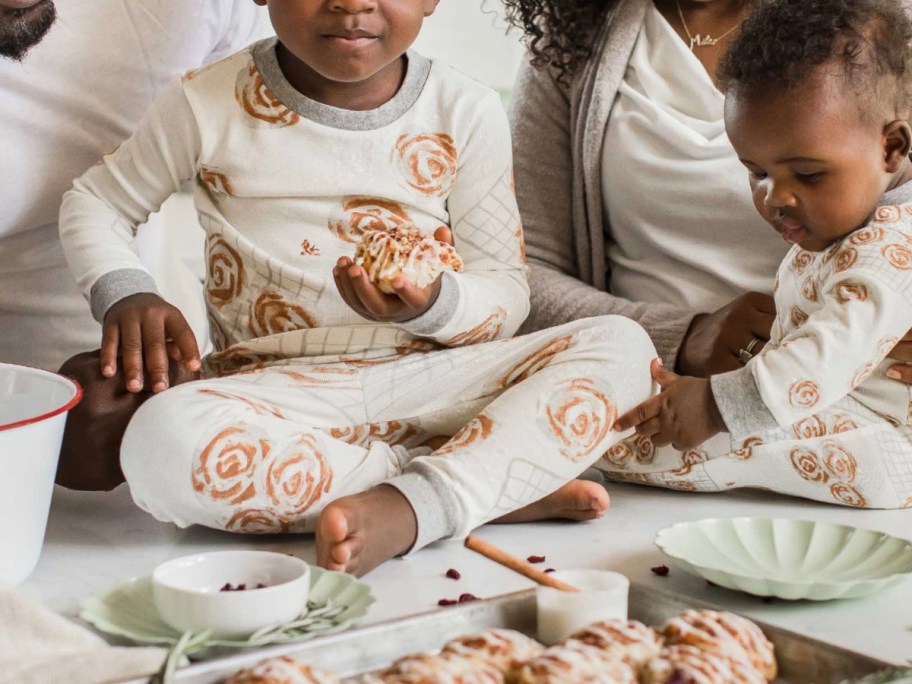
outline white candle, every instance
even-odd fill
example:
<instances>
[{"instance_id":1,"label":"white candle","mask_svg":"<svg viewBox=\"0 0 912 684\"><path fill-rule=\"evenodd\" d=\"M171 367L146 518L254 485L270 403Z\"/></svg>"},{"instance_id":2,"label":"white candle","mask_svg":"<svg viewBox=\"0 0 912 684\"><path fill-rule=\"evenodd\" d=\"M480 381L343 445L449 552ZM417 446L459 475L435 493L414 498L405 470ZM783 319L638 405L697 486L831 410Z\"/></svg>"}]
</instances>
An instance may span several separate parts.
<instances>
[{"instance_id":1,"label":"white candle","mask_svg":"<svg viewBox=\"0 0 912 684\"><path fill-rule=\"evenodd\" d=\"M547 645L552 645L594 622L613 619L626 620L629 588L629 580L622 574L610 571L587 569L555 572L552 576L578 588L580 592L567 592L549 587L539 586L537 592L538 640Z\"/></svg>"}]
</instances>

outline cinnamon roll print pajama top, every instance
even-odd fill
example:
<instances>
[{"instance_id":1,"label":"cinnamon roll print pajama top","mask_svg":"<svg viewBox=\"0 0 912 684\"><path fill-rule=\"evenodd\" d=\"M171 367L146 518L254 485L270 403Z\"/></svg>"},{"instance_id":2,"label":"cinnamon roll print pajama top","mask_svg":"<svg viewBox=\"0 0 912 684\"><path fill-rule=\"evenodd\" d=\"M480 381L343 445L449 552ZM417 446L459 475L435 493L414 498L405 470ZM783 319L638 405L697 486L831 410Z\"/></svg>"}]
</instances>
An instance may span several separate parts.
<instances>
[{"instance_id":1,"label":"cinnamon roll print pajama top","mask_svg":"<svg viewBox=\"0 0 912 684\"><path fill-rule=\"evenodd\" d=\"M99 321L112 304L131 294L156 290L131 248L134 229L186 180L194 180L196 208L207 238L208 270L205 288L214 352L204 360L204 380L173 388L147 401L132 420L122 444L121 464L137 504L161 520L245 532L307 531L327 501L385 482L401 490L415 510L420 527L416 548L440 538L463 535L476 526L543 497L580 473L618 440L611 430L615 417L649 396L653 387L647 368L655 350L638 324L619 318L592 319L510 340L529 310L522 230L514 196L509 128L497 94L446 67L409 52L405 82L393 99L373 111L357 112L328 107L296 92L278 69L273 38L183 78L160 98L136 134L77 181L62 203L61 236L73 271ZM438 300L426 313L403 324L378 323L360 317L342 301L331 273L339 256L351 256L363 231L411 224L430 234L449 225L465 271L444 275ZM439 434L453 438L434 453L421 444Z\"/></svg>"},{"instance_id":2,"label":"cinnamon roll print pajama top","mask_svg":"<svg viewBox=\"0 0 912 684\"><path fill-rule=\"evenodd\" d=\"M912 406L909 386L887 378L886 371L896 362L885 358L912 325L912 183L887 192L869 223L821 252L808 252L794 245L779 268L774 290L777 315L768 345L741 370L712 377L713 392L730 434L718 435L699 448L681 452L669 447L655 450L647 440L628 439L612 447L600 464L614 478L694 491L716 491L741 487L760 487L805 498L856 507L877 508L912 507Z\"/></svg>"}]
</instances>

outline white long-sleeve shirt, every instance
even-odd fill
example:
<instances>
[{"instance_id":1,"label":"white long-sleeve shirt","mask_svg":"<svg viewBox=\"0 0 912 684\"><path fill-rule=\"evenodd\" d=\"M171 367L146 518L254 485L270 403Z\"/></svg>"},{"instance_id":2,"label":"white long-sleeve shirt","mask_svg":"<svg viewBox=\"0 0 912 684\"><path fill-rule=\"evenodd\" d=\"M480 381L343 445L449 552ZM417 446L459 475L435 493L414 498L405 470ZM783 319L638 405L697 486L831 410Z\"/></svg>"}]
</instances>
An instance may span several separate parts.
<instances>
[{"instance_id":1,"label":"white long-sleeve shirt","mask_svg":"<svg viewBox=\"0 0 912 684\"><path fill-rule=\"evenodd\" d=\"M906 184L884 196L903 203L879 205L871 221L822 252L808 252L795 245L780 266L775 287L777 315L768 346L743 369L713 377L713 391L724 419L735 439L778 426L795 424L849 395L894 424L909 424L912 395L908 386L885 377L886 371L894 362L885 357L912 326L912 196L912 184Z\"/></svg>"},{"instance_id":2,"label":"white long-sleeve shirt","mask_svg":"<svg viewBox=\"0 0 912 684\"><path fill-rule=\"evenodd\" d=\"M513 190L510 138L505 112L496 93L448 68L410 52L405 82L393 99L373 111L359 112L332 108L300 95L285 79L276 60L273 38L186 77L163 93L132 138L79 179L65 197L61 212L61 237L69 263L98 320L117 300L155 287L133 251L133 230L187 179L196 182L195 200L208 240L208 306L216 351L283 333L294 333L294 350L285 338L265 352L273 357L320 356L363 352L376 343L356 334L327 342L328 331L358 327L391 328L451 345L508 337L519 327L529 309L520 223ZM445 276L438 302L425 314L400 326L374 325L349 308L335 289L331 271L338 257L352 254L361 232L368 227L406 222L430 233L443 224L451 227L465 271Z\"/></svg>"},{"instance_id":3,"label":"white long-sleeve shirt","mask_svg":"<svg viewBox=\"0 0 912 684\"><path fill-rule=\"evenodd\" d=\"M3 144L0 168L0 361L33 365L55 370L68 356L99 346L101 333L75 283L60 248L57 223L61 198L77 177L130 134L162 88L185 71L222 58L271 33L267 12L248 0L68 0L56 3L58 18L51 30L21 63L0 58L0 128Z\"/></svg>"}]
</instances>

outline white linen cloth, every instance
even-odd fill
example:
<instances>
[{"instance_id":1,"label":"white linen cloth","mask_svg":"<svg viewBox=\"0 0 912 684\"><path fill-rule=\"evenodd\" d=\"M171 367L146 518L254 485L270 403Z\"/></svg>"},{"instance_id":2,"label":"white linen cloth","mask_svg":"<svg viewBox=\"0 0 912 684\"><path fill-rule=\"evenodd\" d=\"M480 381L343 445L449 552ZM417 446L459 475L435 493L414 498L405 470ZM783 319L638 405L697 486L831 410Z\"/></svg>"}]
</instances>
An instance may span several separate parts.
<instances>
[{"instance_id":1,"label":"white linen cloth","mask_svg":"<svg viewBox=\"0 0 912 684\"><path fill-rule=\"evenodd\" d=\"M12 589L0 588L0 684L102 684L152 675L159 670L167 653L165 649L153 647L113 647L106 643L101 637L34 602Z\"/></svg>"},{"instance_id":2,"label":"white linen cloth","mask_svg":"<svg viewBox=\"0 0 912 684\"><path fill-rule=\"evenodd\" d=\"M608 121L602 161L602 185L612 232L608 252L611 276L610 293L633 301L670 304L705 311L717 309L747 291L771 292L770 276L788 249L754 210L746 170L739 161L724 131L723 98L704 68L653 5L648 11Z\"/></svg>"}]
</instances>

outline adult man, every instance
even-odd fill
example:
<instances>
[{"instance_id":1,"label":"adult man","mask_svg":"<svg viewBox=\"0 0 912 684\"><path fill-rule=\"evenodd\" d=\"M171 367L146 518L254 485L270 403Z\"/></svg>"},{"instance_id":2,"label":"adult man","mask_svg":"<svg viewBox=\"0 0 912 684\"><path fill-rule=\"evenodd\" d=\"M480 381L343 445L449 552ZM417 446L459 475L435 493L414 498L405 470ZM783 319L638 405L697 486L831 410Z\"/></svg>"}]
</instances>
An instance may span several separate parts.
<instances>
[{"instance_id":1,"label":"adult man","mask_svg":"<svg viewBox=\"0 0 912 684\"><path fill-rule=\"evenodd\" d=\"M0 59L0 128L3 132L3 160L0 175L0 360L56 370L71 355L100 346L101 332L66 265L56 234L60 199L75 178L128 137L161 88L182 73L227 55L269 33L267 17L250 0L70 0L55 7L53 0L0 0L0 54L9 59Z\"/></svg>"},{"instance_id":2,"label":"adult man","mask_svg":"<svg viewBox=\"0 0 912 684\"><path fill-rule=\"evenodd\" d=\"M68 357L99 347L101 332L65 263L58 239L57 218L61 198L74 179L130 135L161 88L180 74L228 55L271 32L266 13L248 0L68 0L55 7L53 0L0 0L0 129L4 145L0 165L0 361L57 369ZM97 357L81 356L69 361L62 371L75 376L86 388L86 400L69 416L57 482L77 488L108 489L122 481L117 460L120 433L143 396L115 392L115 383L102 383ZM185 310L189 318L204 322L202 297L194 297L192 273L186 268L158 281L164 297ZM155 273L152 255L144 255L141 239L140 254ZM182 303L172 295L190 291Z\"/></svg>"}]
</instances>

